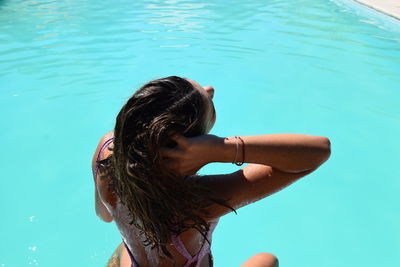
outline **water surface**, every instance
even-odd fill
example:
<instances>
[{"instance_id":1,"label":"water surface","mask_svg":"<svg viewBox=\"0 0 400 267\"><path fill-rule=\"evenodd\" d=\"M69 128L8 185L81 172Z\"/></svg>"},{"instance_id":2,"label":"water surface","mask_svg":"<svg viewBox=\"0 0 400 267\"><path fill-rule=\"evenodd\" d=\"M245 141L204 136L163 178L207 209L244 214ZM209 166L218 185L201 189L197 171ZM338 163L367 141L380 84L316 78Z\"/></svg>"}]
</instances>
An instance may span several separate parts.
<instances>
[{"instance_id":1,"label":"water surface","mask_svg":"<svg viewBox=\"0 0 400 267\"><path fill-rule=\"evenodd\" d=\"M99 221L94 213L93 184L90 167L91 156L101 135L112 129L116 114L126 99L142 84L151 79L169 75L178 75L194 79L205 85L210 84L216 88L215 103L218 115L213 133L222 136L294 132L328 136L332 143L332 155L329 161L316 172L275 195L223 218L214 235L213 248L216 266L237 266L256 252L272 252L278 256L282 266L399 266L400 234L398 227L400 220L400 188L398 164L400 127L399 85L400 79L400 22L346 0L236 1L121 1L39 1L1 0L0 5L0 101L3 148L1 156L0 202L3 212L0 236L0 266L103 266L121 240L115 226ZM203 169L201 173L222 173L236 170L231 164L214 164Z\"/></svg>"}]
</instances>

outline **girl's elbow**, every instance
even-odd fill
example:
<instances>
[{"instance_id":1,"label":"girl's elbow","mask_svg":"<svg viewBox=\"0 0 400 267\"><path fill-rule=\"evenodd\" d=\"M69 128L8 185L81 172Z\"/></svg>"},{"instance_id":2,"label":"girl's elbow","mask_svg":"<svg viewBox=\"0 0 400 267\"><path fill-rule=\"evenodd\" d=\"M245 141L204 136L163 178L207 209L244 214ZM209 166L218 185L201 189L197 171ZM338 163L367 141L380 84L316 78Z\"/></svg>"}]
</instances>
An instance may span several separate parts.
<instances>
[{"instance_id":1,"label":"girl's elbow","mask_svg":"<svg viewBox=\"0 0 400 267\"><path fill-rule=\"evenodd\" d=\"M103 221L109 223L113 221L113 217L112 216L105 208L106 207L100 207L96 206L95 212L96 210L96 215Z\"/></svg>"},{"instance_id":2,"label":"girl's elbow","mask_svg":"<svg viewBox=\"0 0 400 267\"><path fill-rule=\"evenodd\" d=\"M321 161L320 159L321 163L319 165L323 164L324 162L328 160L331 154L331 143L329 138L325 137L321 137Z\"/></svg>"},{"instance_id":3,"label":"girl's elbow","mask_svg":"<svg viewBox=\"0 0 400 267\"><path fill-rule=\"evenodd\" d=\"M331 152L331 142L329 138L325 137L324 136L324 141L326 153L326 158L327 160L330 156Z\"/></svg>"},{"instance_id":4,"label":"girl's elbow","mask_svg":"<svg viewBox=\"0 0 400 267\"><path fill-rule=\"evenodd\" d=\"M100 219L105 222L109 223L113 221L113 217L109 214L97 214Z\"/></svg>"}]
</instances>

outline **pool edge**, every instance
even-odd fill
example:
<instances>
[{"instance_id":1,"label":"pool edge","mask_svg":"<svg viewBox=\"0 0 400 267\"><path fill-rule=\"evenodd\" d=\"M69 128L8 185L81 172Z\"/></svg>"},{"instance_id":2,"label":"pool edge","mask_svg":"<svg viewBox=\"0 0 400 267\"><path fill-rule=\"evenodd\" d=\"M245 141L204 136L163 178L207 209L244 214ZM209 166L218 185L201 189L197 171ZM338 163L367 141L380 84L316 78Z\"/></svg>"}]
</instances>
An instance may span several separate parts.
<instances>
[{"instance_id":1,"label":"pool edge","mask_svg":"<svg viewBox=\"0 0 400 267\"><path fill-rule=\"evenodd\" d=\"M393 1L385 2L387 3L382 3L382 1L376 0L352 0L354 1L361 4L371 8L379 12L383 13L392 17L398 20L400 20L400 2L398 7L396 7L394 2Z\"/></svg>"}]
</instances>

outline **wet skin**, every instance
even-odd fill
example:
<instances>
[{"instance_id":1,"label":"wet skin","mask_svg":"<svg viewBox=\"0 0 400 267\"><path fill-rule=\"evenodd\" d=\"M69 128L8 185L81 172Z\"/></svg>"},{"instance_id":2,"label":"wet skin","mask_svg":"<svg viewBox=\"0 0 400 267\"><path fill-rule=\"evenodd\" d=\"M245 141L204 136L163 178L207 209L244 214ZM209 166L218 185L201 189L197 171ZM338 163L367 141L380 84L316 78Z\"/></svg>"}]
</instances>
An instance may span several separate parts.
<instances>
[{"instance_id":1,"label":"wet skin","mask_svg":"<svg viewBox=\"0 0 400 267\"><path fill-rule=\"evenodd\" d=\"M243 142L243 148L246 147L246 157L243 156L242 161L250 164L235 172L221 175L190 176L190 179L198 179L208 187L217 199L226 199L229 206L236 209L252 203L275 193L314 171L330 157L330 141L327 137L298 134L265 134L252 136L242 136ZM206 164L213 162L231 162L238 148L238 144L236 138L225 138L206 134L190 138L182 137L176 138L177 147L168 152L172 159L179 162L177 172L182 173L200 168ZM96 211L100 218L109 222L113 220L112 214L116 213L115 197L109 185L110 178L102 179L97 174L95 178L96 188ZM202 86L193 80L187 80L202 93L207 104L206 121L208 121L207 132L211 129L215 121L215 113L212 101L215 89L210 86ZM204 238L195 230L189 230L179 235L191 255L195 255L199 250ZM264 267L274 267L278 264L276 258L272 254L264 253L257 253L241 266ZM203 218L208 221L213 221L232 211L228 208L220 205L211 205L207 210L207 215ZM148 265L145 249L137 240L129 240L131 244L136 244L134 253L142 267ZM186 260L172 245L167 247L175 259L178 266L183 266ZM93 158L93 167L101 145L114 134L110 132L101 139ZM208 257L203 257L200 266L205 267L211 266ZM101 156L101 160L110 155L111 151L105 149ZM120 255L125 255L126 251L123 247ZM168 267L170 262L160 262ZM131 266L128 262L123 266ZM212 160L204 162L207 158Z\"/></svg>"}]
</instances>

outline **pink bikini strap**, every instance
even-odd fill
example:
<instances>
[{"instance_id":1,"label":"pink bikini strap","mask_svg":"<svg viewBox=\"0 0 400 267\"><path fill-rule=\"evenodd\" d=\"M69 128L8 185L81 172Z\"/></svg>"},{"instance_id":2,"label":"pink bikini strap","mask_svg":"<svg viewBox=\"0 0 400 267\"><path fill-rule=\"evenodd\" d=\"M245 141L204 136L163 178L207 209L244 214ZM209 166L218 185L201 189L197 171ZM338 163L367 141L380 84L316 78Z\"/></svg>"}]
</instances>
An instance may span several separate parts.
<instances>
[{"instance_id":1,"label":"pink bikini strap","mask_svg":"<svg viewBox=\"0 0 400 267\"><path fill-rule=\"evenodd\" d=\"M95 169L93 170L93 174L94 178L95 178L98 172L98 162L100 159L101 154L104 150L114 139L114 137L113 137L111 138L110 138L104 142L99 151L97 155Z\"/></svg>"},{"instance_id":2,"label":"pink bikini strap","mask_svg":"<svg viewBox=\"0 0 400 267\"><path fill-rule=\"evenodd\" d=\"M187 250L184 244L180 238L178 236L172 235L171 239L173 244L178 251L188 260L185 264L184 266L188 266L192 263L197 261L196 267L200 265L200 261L206 254L210 252L210 245L205 239L202 247L196 255L192 256ZM210 228L207 234L207 238L211 244L212 235L212 231L213 232L216 226L218 221L211 223Z\"/></svg>"},{"instance_id":3,"label":"pink bikini strap","mask_svg":"<svg viewBox=\"0 0 400 267\"><path fill-rule=\"evenodd\" d=\"M178 251L188 260L191 260L193 257L187 250L184 244L181 239L177 236L176 235L172 235L171 239L172 239L173 244Z\"/></svg>"}]
</instances>

